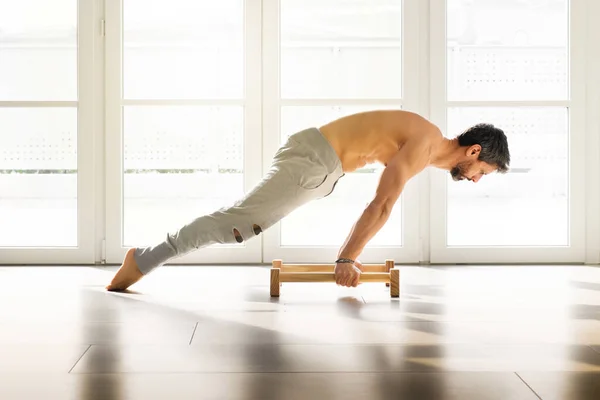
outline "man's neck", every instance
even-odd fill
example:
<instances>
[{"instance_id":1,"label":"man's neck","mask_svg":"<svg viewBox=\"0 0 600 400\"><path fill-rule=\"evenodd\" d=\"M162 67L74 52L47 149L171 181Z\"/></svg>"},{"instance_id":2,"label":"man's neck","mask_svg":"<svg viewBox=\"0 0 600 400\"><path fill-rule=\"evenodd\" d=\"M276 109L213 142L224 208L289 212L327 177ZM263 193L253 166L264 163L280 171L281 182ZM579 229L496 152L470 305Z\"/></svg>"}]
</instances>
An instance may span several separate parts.
<instances>
[{"instance_id":1,"label":"man's neck","mask_svg":"<svg viewBox=\"0 0 600 400\"><path fill-rule=\"evenodd\" d=\"M444 138L442 142L437 147L432 154L431 163L432 166L449 171L457 164L461 156L460 151L460 147L457 138L449 139Z\"/></svg>"}]
</instances>

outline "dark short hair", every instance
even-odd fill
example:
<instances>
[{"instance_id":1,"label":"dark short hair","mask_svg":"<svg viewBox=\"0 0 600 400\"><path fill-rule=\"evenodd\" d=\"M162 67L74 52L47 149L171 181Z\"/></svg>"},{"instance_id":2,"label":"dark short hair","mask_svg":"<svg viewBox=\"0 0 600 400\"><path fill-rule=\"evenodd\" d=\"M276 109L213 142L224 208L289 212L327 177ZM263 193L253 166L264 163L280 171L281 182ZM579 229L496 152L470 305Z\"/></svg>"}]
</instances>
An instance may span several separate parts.
<instances>
[{"instance_id":1,"label":"dark short hair","mask_svg":"<svg viewBox=\"0 0 600 400\"><path fill-rule=\"evenodd\" d=\"M507 138L504 132L500 129L491 124L485 123L480 123L469 128L458 136L458 142L460 146L471 146L477 144L481 146L481 150L478 159L489 164L497 167L497 171L501 173L507 172L510 161L510 156Z\"/></svg>"}]
</instances>

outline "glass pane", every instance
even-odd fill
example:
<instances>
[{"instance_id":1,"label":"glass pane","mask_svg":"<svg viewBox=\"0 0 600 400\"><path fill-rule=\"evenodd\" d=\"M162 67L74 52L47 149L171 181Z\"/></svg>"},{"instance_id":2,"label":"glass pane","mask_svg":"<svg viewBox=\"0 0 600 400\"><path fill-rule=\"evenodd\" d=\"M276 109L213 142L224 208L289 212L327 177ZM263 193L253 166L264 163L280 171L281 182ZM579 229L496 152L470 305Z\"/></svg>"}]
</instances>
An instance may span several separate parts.
<instances>
[{"instance_id":1,"label":"glass pane","mask_svg":"<svg viewBox=\"0 0 600 400\"><path fill-rule=\"evenodd\" d=\"M340 179L333 192L329 196L309 203L297 209L281 221L281 246L341 246L366 205L373 198L383 166L373 164L346 175ZM322 125L334 119L357 112L389 108L384 106L351 107L302 106L282 107L282 133L281 142L285 141L291 134L310 127ZM402 246L402 196L394 208L386 224L373 238L367 246Z\"/></svg>"},{"instance_id":2,"label":"glass pane","mask_svg":"<svg viewBox=\"0 0 600 400\"><path fill-rule=\"evenodd\" d=\"M164 99L175 98L179 99L202 98L243 98L244 50L243 37L244 25L244 0L201 1L193 0L124 0L124 98L129 99Z\"/></svg>"},{"instance_id":3,"label":"glass pane","mask_svg":"<svg viewBox=\"0 0 600 400\"><path fill-rule=\"evenodd\" d=\"M8 101L77 100L77 0L0 0L0 100Z\"/></svg>"},{"instance_id":4,"label":"glass pane","mask_svg":"<svg viewBox=\"0 0 600 400\"><path fill-rule=\"evenodd\" d=\"M77 112L76 108L0 108L0 227L0 247L66 247L77 246Z\"/></svg>"},{"instance_id":5,"label":"glass pane","mask_svg":"<svg viewBox=\"0 0 600 400\"><path fill-rule=\"evenodd\" d=\"M401 38L402 26L402 0L281 0L281 98L401 98L402 56Z\"/></svg>"},{"instance_id":6,"label":"glass pane","mask_svg":"<svg viewBox=\"0 0 600 400\"><path fill-rule=\"evenodd\" d=\"M483 177L476 185L467 181L457 182L448 179L448 229L447 234L449 246L482 246L486 245L535 246L563 246L569 244L569 198L568 194L569 180L569 119L566 107L477 108L451 108L448 113L449 132L454 135L479 122L490 122L504 130L508 138L511 155L511 170L506 174L493 174Z\"/></svg>"},{"instance_id":7,"label":"glass pane","mask_svg":"<svg viewBox=\"0 0 600 400\"><path fill-rule=\"evenodd\" d=\"M568 98L568 78L569 0L549 0L541 2L537 0L508 1L503 0L447 0L447 45L448 100L560 100Z\"/></svg>"},{"instance_id":8,"label":"glass pane","mask_svg":"<svg viewBox=\"0 0 600 400\"><path fill-rule=\"evenodd\" d=\"M124 246L147 245L163 240L167 231L174 231L192 219L232 203L244 194L243 156L244 137L243 132L243 107L177 106L132 106L124 108L124 198Z\"/></svg>"}]
</instances>

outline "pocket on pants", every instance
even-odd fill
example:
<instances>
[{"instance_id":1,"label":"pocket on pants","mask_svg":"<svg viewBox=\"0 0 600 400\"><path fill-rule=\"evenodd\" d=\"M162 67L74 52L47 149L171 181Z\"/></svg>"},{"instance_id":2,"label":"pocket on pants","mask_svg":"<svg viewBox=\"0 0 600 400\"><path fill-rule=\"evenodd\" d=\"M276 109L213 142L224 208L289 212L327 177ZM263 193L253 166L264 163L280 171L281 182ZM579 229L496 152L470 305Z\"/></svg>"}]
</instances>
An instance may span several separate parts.
<instances>
[{"instance_id":1,"label":"pocket on pants","mask_svg":"<svg viewBox=\"0 0 600 400\"><path fill-rule=\"evenodd\" d=\"M323 185L327 180L329 174L317 174L309 176L305 175L302 175L299 180L299 186L307 190L315 190L323 186Z\"/></svg>"}]
</instances>

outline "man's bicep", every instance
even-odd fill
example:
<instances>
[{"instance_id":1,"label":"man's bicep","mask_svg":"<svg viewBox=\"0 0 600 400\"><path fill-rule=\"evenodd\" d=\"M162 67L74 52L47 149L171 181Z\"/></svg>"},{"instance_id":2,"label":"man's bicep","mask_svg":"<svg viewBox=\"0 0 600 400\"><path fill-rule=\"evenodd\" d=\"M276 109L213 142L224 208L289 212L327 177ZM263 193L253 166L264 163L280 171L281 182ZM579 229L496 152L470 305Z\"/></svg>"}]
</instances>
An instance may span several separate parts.
<instances>
[{"instance_id":1,"label":"man's bicep","mask_svg":"<svg viewBox=\"0 0 600 400\"><path fill-rule=\"evenodd\" d=\"M396 153L388 163L382 174L377 188L375 201L380 204L393 205L399 197L407 181L424 169L427 165L428 155L426 148L423 144L417 144L407 143L400 151Z\"/></svg>"}]
</instances>

